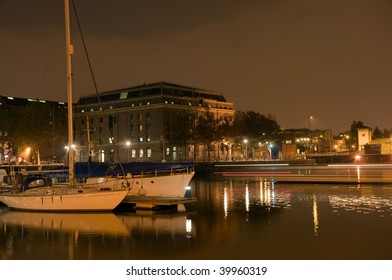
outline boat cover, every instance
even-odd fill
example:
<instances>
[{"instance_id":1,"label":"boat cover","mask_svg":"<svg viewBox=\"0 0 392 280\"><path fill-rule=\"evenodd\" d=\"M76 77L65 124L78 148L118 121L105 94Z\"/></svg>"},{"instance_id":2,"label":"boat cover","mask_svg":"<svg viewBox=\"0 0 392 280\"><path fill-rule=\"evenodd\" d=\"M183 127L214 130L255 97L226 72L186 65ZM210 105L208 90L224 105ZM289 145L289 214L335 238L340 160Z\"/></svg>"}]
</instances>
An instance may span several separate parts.
<instances>
[{"instance_id":1,"label":"boat cover","mask_svg":"<svg viewBox=\"0 0 392 280\"><path fill-rule=\"evenodd\" d=\"M181 169L192 168L194 164L192 162L170 163L141 162L136 162L116 164L112 164L96 162L79 162L75 164L75 177L78 178L99 177L119 175L123 175L129 173L133 174L150 173L160 171L164 171L176 169ZM45 174L45 177L52 178L64 177L68 177L68 172L60 172L58 173L53 172ZM69 170L65 166L65 171Z\"/></svg>"}]
</instances>

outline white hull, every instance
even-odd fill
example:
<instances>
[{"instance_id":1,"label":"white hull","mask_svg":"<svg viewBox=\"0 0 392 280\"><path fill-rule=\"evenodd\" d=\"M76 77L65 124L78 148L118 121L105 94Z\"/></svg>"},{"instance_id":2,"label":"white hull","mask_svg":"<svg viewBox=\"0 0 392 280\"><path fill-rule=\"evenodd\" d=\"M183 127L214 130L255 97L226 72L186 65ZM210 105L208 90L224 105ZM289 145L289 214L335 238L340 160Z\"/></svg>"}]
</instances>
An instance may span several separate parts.
<instances>
[{"instance_id":1,"label":"white hull","mask_svg":"<svg viewBox=\"0 0 392 280\"><path fill-rule=\"evenodd\" d=\"M86 185L92 185L99 184L100 188L110 188L114 186L119 187L125 187L128 182L130 190L128 192L128 196L143 196L166 197L184 197L188 186L195 173L193 172L189 172L187 173L176 173L168 175L159 176L137 177L117 178L100 177L96 178L88 178Z\"/></svg>"},{"instance_id":2,"label":"white hull","mask_svg":"<svg viewBox=\"0 0 392 280\"><path fill-rule=\"evenodd\" d=\"M127 194L129 190L107 191L101 191L95 188L83 189L83 192L79 192L81 189L62 187L37 187L24 192L16 193L6 193L0 195L0 201L9 207L13 209L37 211L111 211L121 203Z\"/></svg>"}]
</instances>

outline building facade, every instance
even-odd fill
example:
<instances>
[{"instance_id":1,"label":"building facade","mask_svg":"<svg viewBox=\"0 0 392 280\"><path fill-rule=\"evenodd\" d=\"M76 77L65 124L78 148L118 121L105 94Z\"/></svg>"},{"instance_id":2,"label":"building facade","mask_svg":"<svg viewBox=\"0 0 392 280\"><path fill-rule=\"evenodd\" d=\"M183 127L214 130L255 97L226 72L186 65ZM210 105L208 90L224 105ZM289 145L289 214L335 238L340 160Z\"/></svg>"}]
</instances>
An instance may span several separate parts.
<instances>
[{"instance_id":1,"label":"building facade","mask_svg":"<svg viewBox=\"0 0 392 280\"><path fill-rule=\"evenodd\" d=\"M211 112L217 119L229 116L234 117L233 103L227 102L223 95L216 92L164 82L160 82L132 87L80 98L75 107L74 122L75 130L75 150L76 160L85 161L89 159L102 162L153 161L171 161L169 162L196 160L206 160L206 155L205 147L196 142L192 134L199 115Z\"/></svg>"}]
</instances>

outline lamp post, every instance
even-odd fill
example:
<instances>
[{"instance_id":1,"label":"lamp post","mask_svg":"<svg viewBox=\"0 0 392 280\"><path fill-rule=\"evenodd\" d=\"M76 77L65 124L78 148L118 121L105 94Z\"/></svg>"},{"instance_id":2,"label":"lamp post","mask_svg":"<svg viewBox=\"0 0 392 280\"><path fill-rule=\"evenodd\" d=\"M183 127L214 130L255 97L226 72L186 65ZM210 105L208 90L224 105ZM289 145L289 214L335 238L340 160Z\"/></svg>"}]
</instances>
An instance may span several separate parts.
<instances>
[{"instance_id":1,"label":"lamp post","mask_svg":"<svg viewBox=\"0 0 392 280\"><path fill-rule=\"evenodd\" d=\"M309 151L311 154L312 150L311 152L312 148L312 144L311 129L310 131L311 127L311 119L314 117L310 115L308 118L308 125L309 141Z\"/></svg>"},{"instance_id":2,"label":"lamp post","mask_svg":"<svg viewBox=\"0 0 392 280\"><path fill-rule=\"evenodd\" d=\"M308 119L308 128L309 132L311 128L311 120L313 117L314 116L309 116Z\"/></svg>"},{"instance_id":3,"label":"lamp post","mask_svg":"<svg viewBox=\"0 0 392 280\"><path fill-rule=\"evenodd\" d=\"M248 140L246 139L244 139L243 142L245 145L245 157L246 161L248 157L247 151L248 145L247 146Z\"/></svg>"}]
</instances>

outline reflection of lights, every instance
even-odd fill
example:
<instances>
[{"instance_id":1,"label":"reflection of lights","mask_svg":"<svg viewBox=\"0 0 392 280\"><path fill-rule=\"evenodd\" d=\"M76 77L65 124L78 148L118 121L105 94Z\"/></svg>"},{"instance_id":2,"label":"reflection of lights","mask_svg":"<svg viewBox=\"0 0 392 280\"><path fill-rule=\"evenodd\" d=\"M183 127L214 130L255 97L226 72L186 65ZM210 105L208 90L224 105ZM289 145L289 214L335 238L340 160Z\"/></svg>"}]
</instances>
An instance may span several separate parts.
<instances>
[{"instance_id":1,"label":"reflection of lights","mask_svg":"<svg viewBox=\"0 0 392 280\"><path fill-rule=\"evenodd\" d=\"M271 181L271 198L272 204L275 204L275 195L274 186L275 188L274 184L274 181Z\"/></svg>"},{"instance_id":2,"label":"reflection of lights","mask_svg":"<svg viewBox=\"0 0 392 280\"><path fill-rule=\"evenodd\" d=\"M225 186L224 191L224 215L226 219L228 215L228 198L227 189Z\"/></svg>"},{"instance_id":3,"label":"reflection of lights","mask_svg":"<svg viewBox=\"0 0 392 280\"><path fill-rule=\"evenodd\" d=\"M191 238L192 226L192 221L191 219L187 219L186 222L186 226L187 238Z\"/></svg>"},{"instance_id":4,"label":"reflection of lights","mask_svg":"<svg viewBox=\"0 0 392 280\"><path fill-rule=\"evenodd\" d=\"M191 186L189 185L185 187L185 190L189 190L187 191L191 190Z\"/></svg>"},{"instance_id":5,"label":"reflection of lights","mask_svg":"<svg viewBox=\"0 0 392 280\"><path fill-rule=\"evenodd\" d=\"M379 197L373 195L369 197L364 196L348 195L329 195L329 203L334 210L332 212L338 212L338 210L367 214L373 213L378 214L382 217L387 213L388 215L392 215L392 199Z\"/></svg>"},{"instance_id":6,"label":"reflection of lights","mask_svg":"<svg viewBox=\"0 0 392 280\"><path fill-rule=\"evenodd\" d=\"M260 181L260 202L262 206L263 204L264 198L263 185L263 181Z\"/></svg>"},{"instance_id":7,"label":"reflection of lights","mask_svg":"<svg viewBox=\"0 0 392 280\"><path fill-rule=\"evenodd\" d=\"M261 205L265 205L270 206L272 200L272 204L274 204L275 197L275 193L271 188L271 187L273 188L274 187L273 182L271 184L265 180L266 181L260 181L260 199Z\"/></svg>"},{"instance_id":8,"label":"reflection of lights","mask_svg":"<svg viewBox=\"0 0 392 280\"><path fill-rule=\"evenodd\" d=\"M314 233L317 237L318 233L318 224L319 226L318 219L318 213L317 202L317 198L315 194L313 196L313 215L314 229Z\"/></svg>"},{"instance_id":9,"label":"reflection of lights","mask_svg":"<svg viewBox=\"0 0 392 280\"><path fill-rule=\"evenodd\" d=\"M246 184L245 195L245 199L246 211L249 212L249 204L250 206L249 197L249 189L248 184Z\"/></svg>"},{"instance_id":10,"label":"reflection of lights","mask_svg":"<svg viewBox=\"0 0 392 280\"><path fill-rule=\"evenodd\" d=\"M357 180L359 184L360 182L360 168L361 167L357 166Z\"/></svg>"}]
</instances>

